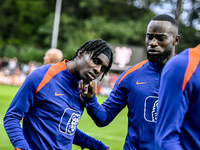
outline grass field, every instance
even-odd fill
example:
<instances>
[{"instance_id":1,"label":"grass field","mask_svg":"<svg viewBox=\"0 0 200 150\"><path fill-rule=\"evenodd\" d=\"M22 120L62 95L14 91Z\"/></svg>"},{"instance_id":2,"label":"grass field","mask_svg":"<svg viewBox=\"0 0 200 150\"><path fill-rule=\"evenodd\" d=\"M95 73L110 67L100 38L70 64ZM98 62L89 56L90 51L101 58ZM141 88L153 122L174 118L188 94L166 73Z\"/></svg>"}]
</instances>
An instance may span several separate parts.
<instances>
[{"instance_id":1,"label":"grass field","mask_svg":"<svg viewBox=\"0 0 200 150\"><path fill-rule=\"evenodd\" d=\"M111 148L111 150L122 150L125 139L125 138L127 131L127 108L125 108L108 126L99 128L94 123L85 110L82 117L81 118L78 125L78 128L89 135L99 140L100 140ZM3 118L8 107L19 87L13 86L0 85L0 136L0 150L13 150L13 147L8 138L3 126ZM98 96L98 101L101 103L107 98L99 95ZM75 145L74 144L72 150L80 150L81 148Z\"/></svg>"}]
</instances>

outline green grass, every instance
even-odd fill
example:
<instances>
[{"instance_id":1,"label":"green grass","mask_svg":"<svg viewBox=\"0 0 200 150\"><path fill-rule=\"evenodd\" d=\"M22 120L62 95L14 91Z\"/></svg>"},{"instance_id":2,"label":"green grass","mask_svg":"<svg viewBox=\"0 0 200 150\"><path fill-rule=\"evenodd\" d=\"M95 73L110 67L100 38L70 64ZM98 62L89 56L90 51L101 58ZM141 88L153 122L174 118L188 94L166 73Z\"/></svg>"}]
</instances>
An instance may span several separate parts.
<instances>
[{"instance_id":1,"label":"green grass","mask_svg":"<svg viewBox=\"0 0 200 150\"><path fill-rule=\"evenodd\" d=\"M99 140L100 140L111 148L111 150L122 150L124 144L125 138L127 131L127 108L125 108L108 126L104 127L97 127L89 116L85 110L79 122L78 127L81 130L87 134ZM0 85L0 135L1 133L0 140L0 150L12 150L14 149L11 143L10 142L8 137L4 129L3 124L3 118L8 107L14 96L19 88L19 87L14 86ZM99 95L97 95L99 103L102 103L107 98ZM73 145L72 150L80 150L81 148L75 145Z\"/></svg>"}]
</instances>

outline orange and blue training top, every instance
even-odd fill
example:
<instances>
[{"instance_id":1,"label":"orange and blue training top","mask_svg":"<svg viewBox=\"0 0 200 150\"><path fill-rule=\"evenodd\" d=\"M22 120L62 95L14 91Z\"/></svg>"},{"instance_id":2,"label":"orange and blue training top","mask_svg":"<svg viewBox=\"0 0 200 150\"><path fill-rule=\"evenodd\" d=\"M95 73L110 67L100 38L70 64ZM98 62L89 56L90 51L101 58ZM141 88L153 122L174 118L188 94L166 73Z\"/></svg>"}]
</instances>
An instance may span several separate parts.
<instances>
[{"instance_id":1,"label":"orange and blue training top","mask_svg":"<svg viewBox=\"0 0 200 150\"><path fill-rule=\"evenodd\" d=\"M81 131L76 128L84 109L83 106L83 102L81 105L80 92L78 85L80 81L74 76L70 73L66 66L67 60L63 60L65 61L55 64L51 65L46 65L39 68L34 71L28 76L23 84L15 96L10 105L5 115L4 120L4 126L7 133L13 146L22 150L49 150L53 149L66 150L71 150L73 143L80 146L84 148L103 150L107 148L102 142L95 139L87 135ZM23 126L21 130L20 121L23 117Z\"/></svg>"},{"instance_id":2,"label":"orange and blue training top","mask_svg":"<svg viewBox=\"0 0 200 150\"><path fill-rule=\"evenodd\" d=\"M96 97L94 97L91 99L84 98L86 103L87 112L98 126L105 126L109 124L118 114L123 108L128 107L128 130L123 150L140 150L145 149L153 150L155 147L154 138L154 134L155 124L157 117L157 112L158 96L162 66L160 66L156 63L149 62L148 60L145 60L131 67L121 74L117 80L110 94L104 103L101 105L98 103Z\"/></svg>"},{"instance_id":3,"label":"orange and blue training top","mask_svg":"<svg viewBox=\"0 0 200 150\"><path fill-rule=\"evenodd\" d=\"M180 150L184 149L189 150L195 150L200 149L200 43L197 47L193 48L189 48L184 51L171 59L168 62L164 68L162 73L159 98L158 115L155 132L156 146L157 150Z\"/></svg>"}]
</instances>

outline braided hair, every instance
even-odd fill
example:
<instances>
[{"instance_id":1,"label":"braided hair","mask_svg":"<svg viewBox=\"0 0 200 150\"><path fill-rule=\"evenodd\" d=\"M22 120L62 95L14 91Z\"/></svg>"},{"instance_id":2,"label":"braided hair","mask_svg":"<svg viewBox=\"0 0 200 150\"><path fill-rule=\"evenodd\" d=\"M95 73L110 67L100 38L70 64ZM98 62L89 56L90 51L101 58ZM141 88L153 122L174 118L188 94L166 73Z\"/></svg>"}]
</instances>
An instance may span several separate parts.
<instances>
[{"instance_id":1,"label":"braided hair","mask_svg":"<svg viewBox=\"0 0 200 150\"><path fill-rule=\"evenodd\" d=\"M75 59L78 55L79 51L81 50L80 54L84 53L84 52L88 53L93 52L92 59L97 57L98 56L102 53L106 51L108 51L110 55L110 56L109 60L110 59L108 67L107 67L103 73L103 74L100 80L105 76L110 69L113 61L113 54L111 49L106 42L107 41L105 41L101 39L96 39L88 41L83 44L78 48L76 53L75 54L70 60L71 60Z\"/></svg>"}]
</instances>

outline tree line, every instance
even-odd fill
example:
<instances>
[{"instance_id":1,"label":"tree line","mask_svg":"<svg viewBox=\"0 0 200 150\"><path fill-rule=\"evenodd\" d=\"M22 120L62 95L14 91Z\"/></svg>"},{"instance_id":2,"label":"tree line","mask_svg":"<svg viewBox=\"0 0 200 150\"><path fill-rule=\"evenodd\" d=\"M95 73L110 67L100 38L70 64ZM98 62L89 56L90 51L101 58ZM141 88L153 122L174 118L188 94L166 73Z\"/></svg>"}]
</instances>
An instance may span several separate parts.
<instances>
[{"instance_id":1,"label":"tree line","mask_svg":"<svg viewBox=\"0 0 200 150\"><path fill-rule=\"evenodd\" d=\"M84 0L63 0L62 3L58 41L57 48L61 49L64 54L64 58L68 58L72 57L78 47L84 42L88 40L100 38L105 40L110 44L120 44L138 46L145 46L145 35L148 22L157 14L152 8L161 7L165 4L170 4L172 9L170 13L175 16L179 23L179 29L181 37L181 41L178 47L177 54L186 48L196 46L200 40L200 31L195 27L193 23L200 24L200 0L186 0L193 6L191 11L182 9L182 0L175 2L172 0L166 0L161 2L158 0ZM31 59L39 62L43 62L43 58L45 51L51 47L52 34L53 28L56 0L36 0L32 1L26 0L0 0L0 19L1 17L0 26L1 31L0 34L0 57L6 56L11 57L17 57L22 62L29 62ZM179 18L182 13L187 13L189 17L183 22Z\"/></svg>"}]
</instances>

